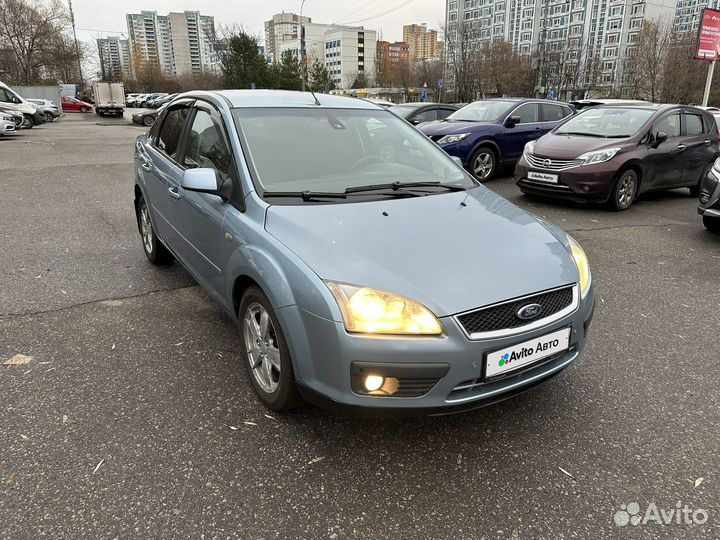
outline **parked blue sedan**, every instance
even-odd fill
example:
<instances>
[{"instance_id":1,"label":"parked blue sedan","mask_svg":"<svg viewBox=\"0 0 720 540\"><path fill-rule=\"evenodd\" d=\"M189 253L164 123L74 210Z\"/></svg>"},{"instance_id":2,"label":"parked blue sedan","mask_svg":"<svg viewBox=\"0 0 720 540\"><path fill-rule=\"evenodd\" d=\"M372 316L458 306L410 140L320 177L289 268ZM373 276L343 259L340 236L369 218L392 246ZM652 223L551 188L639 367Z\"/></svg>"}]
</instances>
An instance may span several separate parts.
<instances>
[{"instance_id":1,"label":"parked blue sedan","mask_svg":"<svg viewBox=\"0 0 720 540\"><path fill-rule=\"evenodd\" d=\"M304 399L329 407L382 414L444 413L477 407L509 397L554 376L580 357L595 304L587 258L573 237L527 213L482 186L414 127L394 114L364 100L296 92L240 91L183 93L162 110L149 133L136 139L134 202L143 249L150 262L158 265L178 260L238 324L238 357L259 400L272 410L286 410ZM392 156L383 151L389 141L401 141Z\"/></svg>"},{"instance_id":2,"label":"parked blue sedan","mask_svg":"<svg viewBox=\"0 0 720 540\"><path fill-rule=\"evenodd\" d=\"M478 101L467 105L450 115L447 119L423 124L418 128L450 155L458 157L462 162L464 167L478 180L482 182L492 178L499 166L513 165L518 161L526 144L531 140L537 139L552 129L574 112L569 105L555 101L528 99L507 99L503 98Z\"/></svg>"}]
</instances>

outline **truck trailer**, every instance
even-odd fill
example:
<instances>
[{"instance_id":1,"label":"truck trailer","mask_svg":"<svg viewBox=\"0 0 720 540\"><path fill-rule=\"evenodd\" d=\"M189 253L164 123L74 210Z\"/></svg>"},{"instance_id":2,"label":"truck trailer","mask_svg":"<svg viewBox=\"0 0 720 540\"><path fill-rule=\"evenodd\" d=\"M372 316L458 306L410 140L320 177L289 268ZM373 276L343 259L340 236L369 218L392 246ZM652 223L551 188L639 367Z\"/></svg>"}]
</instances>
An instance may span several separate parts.
<instances>
[{"instance_id":1,"label":"truck trailer","mask_svg":"<svg viewBox=\"0 0 720 540\"><path fill-rule=\"evenodd\" d=\"M101 116L112 115L122 116L125 108L125 99L124 86L122 82L118 83L106 82L96 82L93 86L96 113Z\"/></svg>"}]
</instances>

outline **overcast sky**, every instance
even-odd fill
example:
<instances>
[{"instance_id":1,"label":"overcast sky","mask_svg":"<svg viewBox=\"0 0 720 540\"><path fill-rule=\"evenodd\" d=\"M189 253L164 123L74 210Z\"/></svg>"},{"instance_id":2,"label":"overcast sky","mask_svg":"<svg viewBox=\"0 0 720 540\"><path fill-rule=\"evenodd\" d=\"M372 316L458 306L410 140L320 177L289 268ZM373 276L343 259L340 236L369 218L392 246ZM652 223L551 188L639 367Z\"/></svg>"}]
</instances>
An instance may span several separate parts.
<instances>
[{"instance_id":1,"label":"overcast sky","mask_svg":"<svg viewBox=\"0 0 720 540\"><path fill-rule=\"evenodd\" d=\"M263 34L263 22L281 11L299 13L301 0L126 0L110 2L106 0L74 0L73 4L79 38L91 42L97 37L127 33L125 13L138 13L142 10L152 10L164 15L171 11L199 10L203 15L214 15L216 24L239 24L252 33ZM312 18L313 22L361 25L381 32L383 39L393 41L402 39L402 25L414 23L427 23L430 28L439 28L444 18L446 0L306 0L303 13Z\"/></svg>"}]
</instances>

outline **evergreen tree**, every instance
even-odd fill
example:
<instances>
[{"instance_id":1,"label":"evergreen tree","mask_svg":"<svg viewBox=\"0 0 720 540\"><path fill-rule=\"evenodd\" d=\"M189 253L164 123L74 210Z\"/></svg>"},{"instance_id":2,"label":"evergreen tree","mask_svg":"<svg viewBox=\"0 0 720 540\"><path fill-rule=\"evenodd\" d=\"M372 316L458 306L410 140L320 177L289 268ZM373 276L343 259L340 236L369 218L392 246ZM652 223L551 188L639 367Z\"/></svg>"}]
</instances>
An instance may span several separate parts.
<instances>
[{"instance_id":1,"label":"evergreen tree","mask_svg":"<svg viewBox=\"0 0 720 540\"><path fill-rule=\"evenodd\" d=\"M265 88L270 87L271 80L268 66L265 57L259 52L257 40L244 32L240 32L229 39L227 54L223 57L222 69L225 88L244 89L250 89L254 84L256 88Z\"/></svg>"},{"instance_id":2,"label":"evergreen tree","mask_svg":"<svg viewBox=\"0 0 720 540\"><path fill-rule=\"evenodd\" d=\"M325 65L320 61L316 59L310 68L309 75L309 82L313 91L328 93L336 88L333 80Z\"/></svg>"},{"instance_id":3,"label":"evergreen tree","mask_svg":"<svg viewBox=\"0 0 720 540\"><path fill-rule=\"evenodd\" d=\"M273 88L288 90L300 90L302 87L302 80L300 64L298 58L290 51L286 51L282 54L280 62L272 65L270 69Z\"/></svg>"}]
</instances>

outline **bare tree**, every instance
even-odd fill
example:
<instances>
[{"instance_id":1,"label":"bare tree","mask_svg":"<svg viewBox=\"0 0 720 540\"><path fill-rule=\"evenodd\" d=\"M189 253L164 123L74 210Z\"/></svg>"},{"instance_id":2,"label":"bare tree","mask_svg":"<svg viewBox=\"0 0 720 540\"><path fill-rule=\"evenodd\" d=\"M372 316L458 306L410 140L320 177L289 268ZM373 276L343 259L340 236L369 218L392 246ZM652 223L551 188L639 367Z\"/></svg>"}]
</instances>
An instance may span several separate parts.
<instances>
[{"instance_id":1,"label":"bare tree","mask_svg":"<svg viewBox=\"0 0 720 540\"><path fill-rule=\"evenodd\" d=\"M53 53L58 43L65 44L62 35L68 21L68 13L58 0L43 1L39 0L0 0L0 48L7 48L13 51L16 67L15 80L25 84L33 84L41 75L40 71L59 59ZM74 61L77 65L77 52L74 57ZM62 55L67 61L68 55Z\"/></svg>"},{"instance_id":2,"label":"bare tree","mask_svg":"<svg viewBox=\"0 0 720 540\"><path fill-rule=\"evenodd\" d=\"M482 87L476 43L473 39L473 31L472 24L468 21L457 21L450 23L447 27L442 29L445 39L447 70L448 82L453 89L457 100L461 102L473 101L481 92Z\"/></svg>"},{"instance_id":3,"label":"bare tree","mask_svg":"<svg viewBox=\"0 0 720 540\"><path fill-rule=\"evenodd\" d=\"M498 96L520 96L531 95L533 88L533 75L529 56L519 54L510 42L501 39L490 42L483 46L481 50L480 65L485 83L485 92L494 94Z\"/></svg>"},{"instance_id":4,"label":"bare tree","mask_svg":"<svg viewBox=\"0 0 720 540\"><path fill-rule=\"evenodd\" d=\"M664 66L667 54L672 37L672 25L666 21L658 20L645 20L638 35L636 44L632 49L624 67L626 87L631 89L634 97L642 97L654 102L660 98L663 82Z\"/></svg>"}]
</instances>

